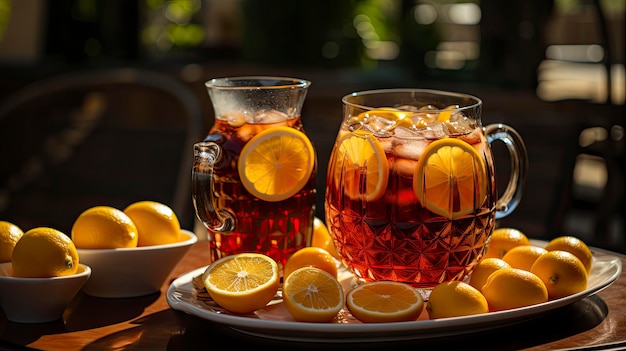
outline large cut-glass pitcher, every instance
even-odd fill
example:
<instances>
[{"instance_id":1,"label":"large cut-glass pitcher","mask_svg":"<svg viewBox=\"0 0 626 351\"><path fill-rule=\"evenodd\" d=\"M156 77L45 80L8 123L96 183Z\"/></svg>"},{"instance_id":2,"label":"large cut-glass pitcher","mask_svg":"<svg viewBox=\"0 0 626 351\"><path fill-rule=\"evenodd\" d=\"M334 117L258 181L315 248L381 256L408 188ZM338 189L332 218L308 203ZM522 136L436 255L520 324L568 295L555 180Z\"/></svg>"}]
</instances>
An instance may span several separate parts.
<instances>
[{"instance_id":1,"label":"large cut-glass pitcher","mask_svg":"<svg viewBox=\"0 0 626 351\"><path fill-rule=\"evenodd\" d=\"M512 127L502 124L481 125L482 100L473 96L441 91L409 89L390 89L354 93L343 98L344 115L329 162L325 200L326 223L344 263L358 279L366 281L389 280L403 282L427 290L442 282L465 279L485 253L496 219L510 214L520 202L527 166L526 149L521 138ZM500 140L508 147L512 165L511 175L502 196L498 197L491 144Z\"/></svg>"}]
</instances>

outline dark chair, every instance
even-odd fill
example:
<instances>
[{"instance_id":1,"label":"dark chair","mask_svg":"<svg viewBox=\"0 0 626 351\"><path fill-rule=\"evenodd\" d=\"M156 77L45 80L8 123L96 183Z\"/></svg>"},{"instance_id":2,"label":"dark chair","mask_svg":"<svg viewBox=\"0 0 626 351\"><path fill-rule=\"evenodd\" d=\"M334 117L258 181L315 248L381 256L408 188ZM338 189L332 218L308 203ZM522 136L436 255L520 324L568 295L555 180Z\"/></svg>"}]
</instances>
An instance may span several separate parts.
<instances>
[{"instance_id":1,"label":"dark chair","mask_svg":"<svg viewBox=\"0 0 626 351\"><path fill-rule=\"evenodd\" d=\"M563 158L562 173L559 180L560 194L553 205L551 229L553 236L564 235L578 235L586 238L590 244L626 253L626 238L623 234L624 188L625 175L624 146L624 130L626 110L623 102L617 102L612 76L612 66L618 64L624 65L623 56L620 62L614 62L611 35L610 28L604 16L600 0L594 0L590 2L595 13L601 40L600 44L604 51L603 67L606 78L606 101L595 104L582 101L566 101L562 103L579 122L576 134L571 136L572 144L569 148L569 153ZM589 186L575 179L590 175L595 165L601 169L606 178L600 186Z\"/></svg>"},{"instance_id":2,"label":"dark chair","mask_svg":"<svg viewBox=\"0 0 626 351\"><path fill-rule=\"evenodd\" d=\"M201 106L195 94L181 82L165 74L131 68L117 68L66 73L31 83L0 101L0 220L11 221L26 230L36 226L51 226L69 234L74 221L81 212L92 206L107 205L122 209L134 201L153 200L167 204L178 214L182 227L188 229L193 228L193 212L190 193L190 175L192 163L192 144L203 136Z\"/></svg>"}]
</instances>

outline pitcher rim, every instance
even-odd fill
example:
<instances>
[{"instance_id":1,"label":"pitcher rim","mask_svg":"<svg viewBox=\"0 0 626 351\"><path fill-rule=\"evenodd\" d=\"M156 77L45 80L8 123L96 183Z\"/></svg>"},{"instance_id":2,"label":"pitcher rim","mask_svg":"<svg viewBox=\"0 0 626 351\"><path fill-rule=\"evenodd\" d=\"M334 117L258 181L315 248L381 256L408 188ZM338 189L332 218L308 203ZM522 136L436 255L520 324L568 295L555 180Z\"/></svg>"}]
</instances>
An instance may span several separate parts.
<instances>
[{"instance_id":1,"label":"pitcher rim","mask_svg":"<svg viewBox=\"0 0 626 351\"><path fill-rule=\"evenodd\" d=\"M482 100L479 98L471 94L434 89L410 88L393 88L389 89L379 89L356 91L343 96L341 100L344 104L366 110L373 110L384 106L369 106L347 101L351 97L379 94L384 93L427 93L445 96L463 98L468 98L475 101L471 104L459 107L453 110L459 111L476 108L482 105ZM444 109L435 109L430 112L439 112L444 111Z\"/></svg>"},{"instance_id":2,"label":"pitcher rim","mask_svg":"<svg viewBox=\"0 0 626 351\"><path fill-rule=\"evenodd\" d=\"M278 76L249 75L251 76L233 76L212 78L205 82L206 88L225 90L243 90L266 89L276 89L295 88L306 89L311 85L311 81L305 79L289 77ZM278 81L285 84L269 85L256 84L250 85L224 85L224 82L251 81L255 81L259 82L264 81Z\"/></svg>"}]
</instances>

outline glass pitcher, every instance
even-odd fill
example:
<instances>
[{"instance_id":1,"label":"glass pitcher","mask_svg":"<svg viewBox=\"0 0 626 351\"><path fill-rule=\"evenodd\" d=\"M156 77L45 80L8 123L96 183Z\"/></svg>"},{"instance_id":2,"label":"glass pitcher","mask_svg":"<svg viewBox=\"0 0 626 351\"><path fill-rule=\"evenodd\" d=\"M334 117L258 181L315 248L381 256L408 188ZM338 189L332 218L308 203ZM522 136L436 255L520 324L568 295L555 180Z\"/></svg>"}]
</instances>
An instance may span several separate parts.
<instances>
[{"instance_id":1,"label":"glass pitcher","mask_svg":"<svg viewBox=\"0 0 626 351\"><path fill-rule=\"evenodd\" d=\"M389 280L407 283L425 291L444 281L464 280L484 254L497 218L508 216L520 202L527 166L527 155L523 140L512 127L501 124L490 124L483 128L481 120L482 100L469 95L438 91L410 89L390 89L354 93L343 98L344 116L329 162L325 200L326 223L344 263L359 280L368 281ZM499 139L507 145L512 162L510 179L502 197L498 198L491 143Z\"/></svg>"},{"instance_id":2,"label":"glass pitcher","mask_svg":"<svg viewBox=\"0 0 626 351\"><path fill-rule=\"evenodd\" d=\"M297 250L310 245L315 209L317 159L312 143L304 132L301 111L310 82L305 80L279 77L233 77L213 79L205 83L215 111L215 121L204 141L194 144L194 161L192 173L192 197L196 215L208 230L208 238L212 262L224 256L244 252L257 252L265 254L284 264L289 256Z\"/></svg>"}]
</instances>

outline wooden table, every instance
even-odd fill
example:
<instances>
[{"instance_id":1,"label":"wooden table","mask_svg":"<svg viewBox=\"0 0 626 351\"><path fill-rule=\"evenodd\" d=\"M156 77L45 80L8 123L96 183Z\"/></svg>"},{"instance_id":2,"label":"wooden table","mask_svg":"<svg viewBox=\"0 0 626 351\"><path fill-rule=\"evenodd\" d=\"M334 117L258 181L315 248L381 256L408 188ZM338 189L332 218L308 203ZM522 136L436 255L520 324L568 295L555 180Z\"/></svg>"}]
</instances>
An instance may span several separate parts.
<instances>
[{"instance_id":1,"label":"wooden table","mask_svg":"<svg viewBox=\"0 0 626 351\"><path fill-rule=\"evenodd\" d=\"M449 337L403 341L339 344L283 341L249 335L219 324L169 308L165 295L171 281L185 273L208 264L208 250L206 242L200 241L193 246L172 272L159 293L137 298L119 299L102 299L80 294L66 311L64 318L56 322L41 324L22 324L9 322L0 311L0 350L19 350L30 349L53 350L191 350L198 349L211 350L229 347L240 349L247 348L281 350L312 350L316 349L333 350L343 350L357 345L360 350L405 348L416 350L420 347L435 347L469 350L515 350L578 349L593 350L626 348L626 276L623 271L618 280L609 287L595 295L520 323L489 330ZM626 264L626 256L615 254L621 259L622 265Z\"/></svg>"}]
</instances>

